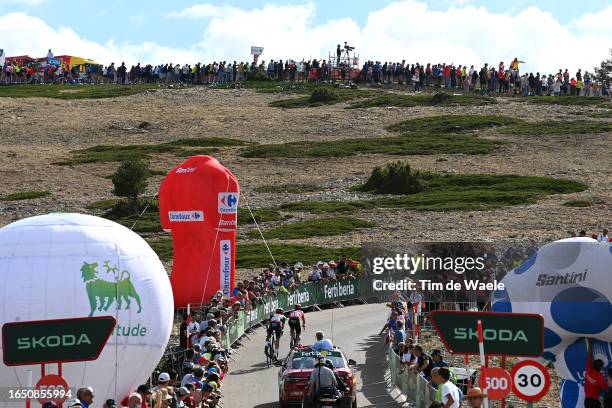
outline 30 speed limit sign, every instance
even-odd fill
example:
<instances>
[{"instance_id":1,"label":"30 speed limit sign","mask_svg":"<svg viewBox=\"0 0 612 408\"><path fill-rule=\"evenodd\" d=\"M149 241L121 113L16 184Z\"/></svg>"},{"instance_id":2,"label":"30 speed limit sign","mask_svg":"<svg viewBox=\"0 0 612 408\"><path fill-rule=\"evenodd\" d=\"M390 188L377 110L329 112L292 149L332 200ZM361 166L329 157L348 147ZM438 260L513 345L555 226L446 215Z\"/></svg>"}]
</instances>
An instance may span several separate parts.
<instances>
[{"instance_id":1,"label":"30 speed limit sign","mask_svg":"<svg viewBox=\"0 0 612 408\"><path fill-rule=\"evenodd\" d=\"M512 381L512 390L516 396L523 400L530 401L538 401L548 392L550 385L550 377L546 368L540 363L533 361L521 361L513 366L511 373Z\"/></svg>"}]
</instances>

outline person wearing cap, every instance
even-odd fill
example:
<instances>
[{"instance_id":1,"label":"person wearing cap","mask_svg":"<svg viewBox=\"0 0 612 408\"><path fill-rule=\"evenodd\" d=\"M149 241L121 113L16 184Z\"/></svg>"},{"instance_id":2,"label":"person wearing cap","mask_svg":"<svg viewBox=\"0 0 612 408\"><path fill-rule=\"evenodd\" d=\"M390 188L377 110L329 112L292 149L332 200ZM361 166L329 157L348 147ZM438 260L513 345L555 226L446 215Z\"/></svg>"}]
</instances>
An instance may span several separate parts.
<instances>
[{"instance_id":1,"label":"person wearing cap","mask_svg":"<svg viewBox=\"0 0 612 408\"><path fill-rule=\"evenodd\" d=\"M131 394L123 401L122 402L122 406L129 408L140 408L142 407L144 402L143 398L139 393L135 392ZM125 402L127 399L127 405Z\"/></svg>"},{"instance_id":2,"label":"person wearing cap","mask_svg":"<svg viewBox=\"0 0 612 408\"><path fill-rule=\"evenodd\" d=\"M185 387L181 387L177 390L176 394L177 402L177 408L183 408L187 406L185 402L185 401L190 395L190 391Z\"/></svg>"},{"instance_id":3,"label":"person wearing cap","mask_svg":"<svg viewBox=\"0 0 612 408\"><path fill-rule=\"evenodd\" d=\"M431 354L432 361L432 367L448 367L448 363L446 363L443 359L442 352L438 349L434 349Z\"/></svg>"},{"instance_id":4,"label":"person wearing cap","mask_svg":"<svg viewBox=\"0 0 612 408\"><path fill-rule=\"evenodd\" d=\"M171 379L169 374L166 372L159 373L157 386L153 390L154 408L161 408L165 402L167 397L170 396L170 400L172 398L171 393L175 392L169 384Z\"/></svg>"},{"instance_id":5,"label":"person wearing cap","mask_svg":"<svg viewBox=\"0 0 612 408\"><path fill-rule=\"evenodd\" d=\"M78 408L82 407L82 405L81 401L77 398L72 398L74 399L69 399L66 404L67 408Z\"/></svg>"},{"instance_id":6,"label":"person wearing cap","mask_svg":"<svg viewBox=\"0 0 612 408\"><path fill-rule=\"evenodd\" d=\"M468 402L470 408L482 408L483 406L483 401L484 395L480 388L476 387L469 389L465 398Z\"/></svg>"},{"instance_id":7,"label":"person wearing cap","mask_svg":"<svg viewBox=\"0 0 612 408\"><path fill-rule=\"evenodd\" d=\"M328 263L329 268L327 272L328 278L331 280L336 280L337 278L336 273L336 269L337 265L335 261L334 262L333 260Z\"/></svg>"},{"instance_id":8,"label":"person wearing cap","mask_svg":"<svg viewBox=\"0 0 612 408\"><path fill-rule=\"evenodd\" d=\"M335 389L339 386L333 370L325 366L325 360L320 355L319 361L311 373L309 383L309 394L314 401L318 403L318 396L325 392L335 393Z\"/></svg>"},{"instance_id":9,"label":"person wearing cap","mask_svg":"<svg viewBox=\"0 0 612 408\"><path fill-rule=\"evenodd\" d=\"M294 265L294 278L296 282L297 283L301 283L303 280L302 271L303 273L303 264L300 262L299 262Z\"/></svg>"},{"instance_id":10,"label":"person wearing cap","mask_svg":"<svg viewBox=\"0 0 612 408\"><path fill-rule=\"evenodd\" d=\"M114 399L107 399L103 405L103 408L117 408L117 405Z\"/></svg>"},{"instance_id":11,"label":"person wearing cap","mask_svg":"<svg viewBox=\"0 0 612 408\"><path fill-rule=\"evenodd\" d=\"M76 397L80 402L82 407L84 408L88 408L93 402L94 397L94 393L93 388L89 387L78 388Z\"/></svg>"}]
</instances>

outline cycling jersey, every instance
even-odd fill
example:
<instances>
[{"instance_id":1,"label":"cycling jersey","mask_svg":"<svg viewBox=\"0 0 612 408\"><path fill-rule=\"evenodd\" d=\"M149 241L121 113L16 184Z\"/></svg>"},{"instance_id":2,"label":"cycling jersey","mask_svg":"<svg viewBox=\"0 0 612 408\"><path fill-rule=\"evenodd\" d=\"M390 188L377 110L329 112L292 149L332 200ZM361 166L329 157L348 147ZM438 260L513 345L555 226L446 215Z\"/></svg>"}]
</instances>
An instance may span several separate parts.
<instances>
[{"instance_id":1,"label":"cycling jersey","mask_svg":"<svg viewBox=\"0 0 612 408\"><path fill-rule=\"evenodd\" d=\"M285 320L286 322L286 317L282 314L274 314L270 316L269 324L275 326L284 324Z\"/></svg>"},{"instance_id":2,"label":"cycling jersey","mask_svg":"<svg viewBox=\"0 0 612 408\"><path fill-rule=\"evenodd\" d=\"M294 310L290 312L289 318L292 319L299 319L303 321L305 320L304 312L303 311L298 309L299 310Z\"/></svg>"}]
</instances>

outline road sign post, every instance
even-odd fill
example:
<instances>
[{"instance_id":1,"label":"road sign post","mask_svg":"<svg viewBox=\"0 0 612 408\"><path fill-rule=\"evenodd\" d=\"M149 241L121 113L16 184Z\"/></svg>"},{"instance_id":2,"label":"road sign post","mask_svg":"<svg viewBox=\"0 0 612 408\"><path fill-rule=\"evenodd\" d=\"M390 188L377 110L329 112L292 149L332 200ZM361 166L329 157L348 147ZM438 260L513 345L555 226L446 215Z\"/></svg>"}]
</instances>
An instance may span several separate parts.
<instances>
[{"instance_id":1,"label":"road sign post","mask_svg":"<svg viewBox=\"0 0 612 408\"><path fill-rule=\"evenodd\" d=\"M436 310L431 313L432 322L448 351L454 354L479 354L477 321L481 320L483 327L483 340L487 355L514 356L541 356L543 349L543 319L541 315L533 314L490 312L456 311Z\"/></svg>"},{"instance_id":2,"label":"road sign post","mask_svg":"<svg viewBox=\"0 0 612 408\"><path fill-rule=\"evenodd\" d=\"M483 333L482 320L477 320L478 345L480 358L481 368L481 377L482 377L485 369L485 365L484 342ZM483 389L484 393L484 397L483 402L484 408L489 408L488 398L487 393L486 383L485 381Z\"/></svg>"}]
</instances>

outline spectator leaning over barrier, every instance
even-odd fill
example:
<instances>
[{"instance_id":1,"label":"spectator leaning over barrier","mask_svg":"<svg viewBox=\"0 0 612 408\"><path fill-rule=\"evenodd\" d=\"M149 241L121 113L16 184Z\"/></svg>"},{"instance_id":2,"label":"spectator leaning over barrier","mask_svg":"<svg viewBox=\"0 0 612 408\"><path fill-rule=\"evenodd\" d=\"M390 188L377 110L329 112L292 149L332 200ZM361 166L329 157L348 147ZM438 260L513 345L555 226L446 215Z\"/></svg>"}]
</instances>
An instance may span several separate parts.
<instances>
[{"instance_id":1,"label":"spectator leaning over barrier","mask_svg":"<svg viewBox=\"0 0 612 408\"><path fill-rule=\"evenodd\" d=\"M431 376L432 362L431 357L425 353L420 345L414 345L414 352L416 360L410 368L416 373L421 373L422 376L429 381L431 380Z\"/></svg>"},{"instance_id":2,"label":"spectator leaning over barrier","mask_svg":"<svg viewBox=\"0 0 612 408\"><path fill-rule=\"evenodd\" d=\"M414 354L414 347L412 343L412 339L408 339L408 343L400 343L399 351L400 361L400 372L404 372L406 368L411 366L415 362L416 358Z\"/></svg>"},{"instance_id":3,"label":"spectator leaning over barrier","mask_svg":"<svg viewBox=\"0 0 612 408\"><path fill-rule=\"evenodd\" d=\"M395 353L399 355L400 342L401 343L405 343L407 337L406 333L404 329L404 325L402 321L397 321L395 330L393 330L393 344L394 348L393 349Z\"/></svg>"}]
</instances>

